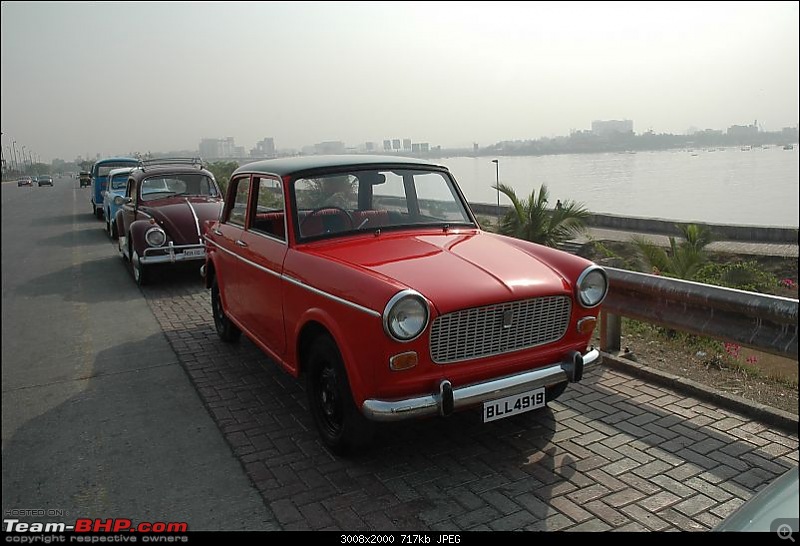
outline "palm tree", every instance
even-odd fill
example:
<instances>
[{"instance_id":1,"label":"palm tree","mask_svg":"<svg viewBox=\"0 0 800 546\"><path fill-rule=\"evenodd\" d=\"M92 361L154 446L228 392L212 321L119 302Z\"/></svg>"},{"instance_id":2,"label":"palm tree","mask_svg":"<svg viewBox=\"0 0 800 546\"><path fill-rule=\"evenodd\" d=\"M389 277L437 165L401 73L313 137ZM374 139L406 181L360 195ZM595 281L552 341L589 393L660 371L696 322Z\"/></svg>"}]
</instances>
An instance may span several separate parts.
<instances>
[{"instance_id":1,"label":"palm tree","mask_svg":"<svg viewBox=\"0 0 800 546\"><path fill-rule=\"evenodd\" d=\"M513 207L499 222L499 233L552 247L556 247L562 243L572 239L585 230L585 222L591 214L582 204L569 200L561 202L561 206L551 210L547 206L549 199L548 187L543 183L537 195L535 188L527 200L520 200L512 188L504 184L499 184L492 187L507 196L512 203Z\"/></svg>"},{"instance_id":2,"label":"palm tree","mask_svg":"<svg viewBox=\"0 0 800 546\"><path fill-rule=\"evenodd\" d=\"M694 278L706 260L705 247L712 241L709 230L706 226L690 225L675 225L681 231L684 240L678 243L674 237L669 237L670 248L668 252L651 241L638 235L631 238L632 242L637 246L644 260L652 270L656 273L687 280Z\"/></svg>"}]
</instances>

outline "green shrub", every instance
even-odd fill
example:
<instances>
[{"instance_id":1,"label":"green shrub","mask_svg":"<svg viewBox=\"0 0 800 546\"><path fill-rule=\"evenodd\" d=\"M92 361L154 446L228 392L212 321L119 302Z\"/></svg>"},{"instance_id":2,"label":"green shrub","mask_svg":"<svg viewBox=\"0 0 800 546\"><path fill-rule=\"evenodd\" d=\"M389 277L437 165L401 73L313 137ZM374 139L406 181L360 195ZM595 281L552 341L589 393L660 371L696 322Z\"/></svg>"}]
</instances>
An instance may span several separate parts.
<instances>
[{"instance_id":1,"label":"green shrub","mask_svg":"<svg viewBox=\"0 0 800 546\"><path fill-rule=\"evenodd\" d=\"M698 272L694 280L702 283L762 293L769 293L773 292L778 283L778 279L773 275L765 271L754 261L748 261L725 264L713 263L706 263Z\"/></svg>"}]
</instances>

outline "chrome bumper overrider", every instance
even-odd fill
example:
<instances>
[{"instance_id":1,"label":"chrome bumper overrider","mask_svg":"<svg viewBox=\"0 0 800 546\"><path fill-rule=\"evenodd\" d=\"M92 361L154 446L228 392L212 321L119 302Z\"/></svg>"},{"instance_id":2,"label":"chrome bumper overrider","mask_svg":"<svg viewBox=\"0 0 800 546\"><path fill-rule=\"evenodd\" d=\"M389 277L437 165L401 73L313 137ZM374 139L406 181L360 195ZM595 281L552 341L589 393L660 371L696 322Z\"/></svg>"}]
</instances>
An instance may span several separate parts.
<instances>
[{"instance_id":1,"label":"chrome bumper overrider","mask_svg":"<svg viewBox=\"0 0 800 546\"><path fill-rule=\"evenodd\" d=\"M469 385L453 388L448 380L444 380L439 384L439 393L398 400L386 400L366 399L362 406L362 413L372 421L396 421L437 414L448 415L453 411L477 405L484 402L559 383L581 381L584 367L598 363L601 358L598 350L592 349L583 355L576 351L572 353L567 361L556 363L537 369Z\"/></svg>"},{"instance_id":2,"label":"chrome bumper overrider","mask_svg":"<svg viewBox=\"0 0 800 546\"><path fill-rule=\"evenodd\" d=\"M201 260L205 260L205 253L199 255L187 256L184 253L185 250L194 249L204 249L204 245L200 244L186 245L172 245L171 242L168 246L156 247L151 247L144 250L144 255L138 259L144 264L171 263L186 261Z\"/></svg>"}]
</instances>

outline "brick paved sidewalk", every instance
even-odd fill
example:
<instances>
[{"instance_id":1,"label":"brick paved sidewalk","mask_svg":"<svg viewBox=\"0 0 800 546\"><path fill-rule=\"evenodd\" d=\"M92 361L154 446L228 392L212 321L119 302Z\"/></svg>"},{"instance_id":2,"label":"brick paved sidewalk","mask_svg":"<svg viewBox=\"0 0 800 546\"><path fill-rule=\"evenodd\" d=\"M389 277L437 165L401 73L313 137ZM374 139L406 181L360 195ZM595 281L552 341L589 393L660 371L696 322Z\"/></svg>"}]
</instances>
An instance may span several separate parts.
<instances>
[{"instance_id":1,"label":"brick paved sidewalk","mask_svg":"<svg viewBox=\"0 0 800 546\"><path fill-rule=\"evenodd\" d=\"M321 446L308 411L302 383L282 371L245 338L237 345L220 343L214 330L208 293L195 279L155 283L142 291L200 396L274 517L274 529L379 530L573 530L581 531L704 530L712 528L756 492L798 462L798 437L775 431L739 415L604 367L593 370L547 409L483 425L477 410L450 417L382 426L371 451L357 459L337 459Z\"/></svg>"}]
</instances>

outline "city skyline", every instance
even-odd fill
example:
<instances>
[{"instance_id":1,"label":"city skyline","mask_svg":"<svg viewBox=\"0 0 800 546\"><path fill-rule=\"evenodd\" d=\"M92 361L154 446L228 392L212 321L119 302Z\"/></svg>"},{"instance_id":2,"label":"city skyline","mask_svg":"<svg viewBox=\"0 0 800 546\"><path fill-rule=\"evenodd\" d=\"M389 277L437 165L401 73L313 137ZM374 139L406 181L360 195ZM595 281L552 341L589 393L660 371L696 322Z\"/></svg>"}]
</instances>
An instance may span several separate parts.
<instances>
[{"instance_id":1,"label":"city skyline","mask_svg":"<svg viewBox=\"0 0 800 546\"><path fill-rule=\"evenodd\" d=\"M339 140L351 144L403 137L448 148L564 135L588 128L593 119L635 119L637 130L681 134L689 127L721 128L757 119L768 132L797 124L799 45L797 2L537 2L225 3L156 3L6 2L2 4L2 146L22 142L44 160L73 157L94 150L106 156L121 150L193 150L201 137L231 136L248 147L269 135L278 148L300 149L304 145ZM129 31L109 33L123 21ZM245 20L250 32L239 32Z\"/></svg>"}]
</instances>

